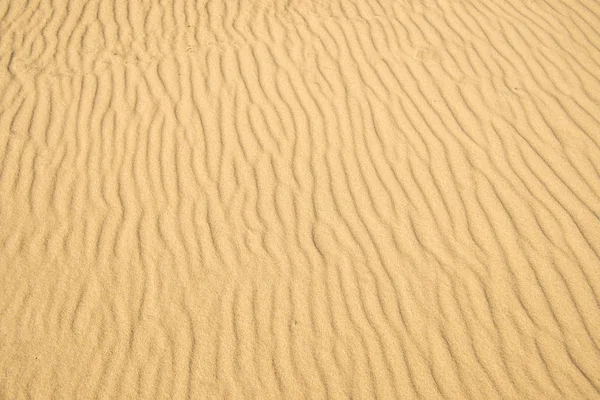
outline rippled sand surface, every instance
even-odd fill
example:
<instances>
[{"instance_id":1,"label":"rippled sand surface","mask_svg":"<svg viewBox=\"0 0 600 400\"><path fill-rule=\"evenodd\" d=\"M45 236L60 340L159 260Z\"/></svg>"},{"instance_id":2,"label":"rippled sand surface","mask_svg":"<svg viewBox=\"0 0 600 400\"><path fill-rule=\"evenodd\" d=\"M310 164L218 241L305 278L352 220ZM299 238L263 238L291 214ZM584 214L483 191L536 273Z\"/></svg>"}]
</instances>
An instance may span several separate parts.
<instances>
[{"instance_id":1,"label":"rippled sand surface","mask_svg":"<svg viewBox=\"0 0 600 400\"><path fill-rule=\"evenodd\" d=\"M0 0L0 399L585 399L600 398L600 2L589 0Z\"/></svg>"}]
</instances>

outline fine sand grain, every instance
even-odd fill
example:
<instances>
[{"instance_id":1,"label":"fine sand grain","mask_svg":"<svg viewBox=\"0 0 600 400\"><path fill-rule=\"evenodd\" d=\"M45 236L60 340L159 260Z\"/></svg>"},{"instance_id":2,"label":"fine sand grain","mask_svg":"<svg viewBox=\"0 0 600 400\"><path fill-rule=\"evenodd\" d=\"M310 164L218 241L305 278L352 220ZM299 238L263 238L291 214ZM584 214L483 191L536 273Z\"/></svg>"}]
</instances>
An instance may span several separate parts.
<instances>
[{"instance_id":1,"label":"fine sand grain","mask_svg":"<svg viewBox=\"0 0 600 400\"><path fill-rule=\"evenodd\" d=\"M0 0L0 399L585 399L600 398L600 2L589 0Z\"/></svg>"}]
</instances>

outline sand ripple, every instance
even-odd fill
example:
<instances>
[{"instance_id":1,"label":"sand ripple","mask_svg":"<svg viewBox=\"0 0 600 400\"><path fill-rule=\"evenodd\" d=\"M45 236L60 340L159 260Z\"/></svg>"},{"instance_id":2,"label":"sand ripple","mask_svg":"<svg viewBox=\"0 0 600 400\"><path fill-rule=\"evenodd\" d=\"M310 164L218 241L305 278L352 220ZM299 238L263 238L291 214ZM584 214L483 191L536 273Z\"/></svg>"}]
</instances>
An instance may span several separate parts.
<instances>
[{"instance_id":1,"label":"sand ripple","mask_svg":"<svg viewBox=\"0 0 600 400\"><path fill-rule=\"evenodd\" d=\"M0 2L0 399L92 398L423 399L600 399L600 4L593 0L351 0L347 1L263 0L6 0Z\"/></svg>"}]
</instances>

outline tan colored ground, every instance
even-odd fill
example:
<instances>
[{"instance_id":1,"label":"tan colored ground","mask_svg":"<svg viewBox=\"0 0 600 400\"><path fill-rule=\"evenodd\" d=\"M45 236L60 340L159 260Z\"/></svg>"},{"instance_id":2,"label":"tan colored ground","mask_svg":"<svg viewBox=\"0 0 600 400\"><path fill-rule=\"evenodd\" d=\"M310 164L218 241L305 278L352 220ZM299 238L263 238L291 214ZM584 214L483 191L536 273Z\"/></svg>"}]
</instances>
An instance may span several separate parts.
<instances>
[{"instance_id":1,"label":"tan colored ground","mask_svg":"<svg viewBox=\"0 0 600 400\"><path fill-rule=\"evenodd\" d=\"M600 3L592 0L115 0L0 0L0 399L252 399L591 399L600 397Z\"/></svg>"}]
</instances>

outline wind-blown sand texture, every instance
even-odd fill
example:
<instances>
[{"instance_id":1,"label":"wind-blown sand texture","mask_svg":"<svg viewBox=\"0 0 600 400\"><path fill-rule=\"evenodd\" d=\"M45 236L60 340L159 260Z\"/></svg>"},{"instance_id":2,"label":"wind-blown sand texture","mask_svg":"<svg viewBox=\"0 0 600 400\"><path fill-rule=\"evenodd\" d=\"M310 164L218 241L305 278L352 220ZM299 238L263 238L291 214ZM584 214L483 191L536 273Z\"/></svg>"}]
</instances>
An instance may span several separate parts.
<instances>
[{"instance_id":1,"label":"wind-blown sand texture","mask_svg":"<svg viewBox=\"0 0 600 400\"><path fill-rule=\"evenodd\" d=\"M130 0L1 0L0 5L0 399L132 398L149 399L374 399L586 399L600 398L600 3L593 0Z\"/></svg>"}]
</instances>

